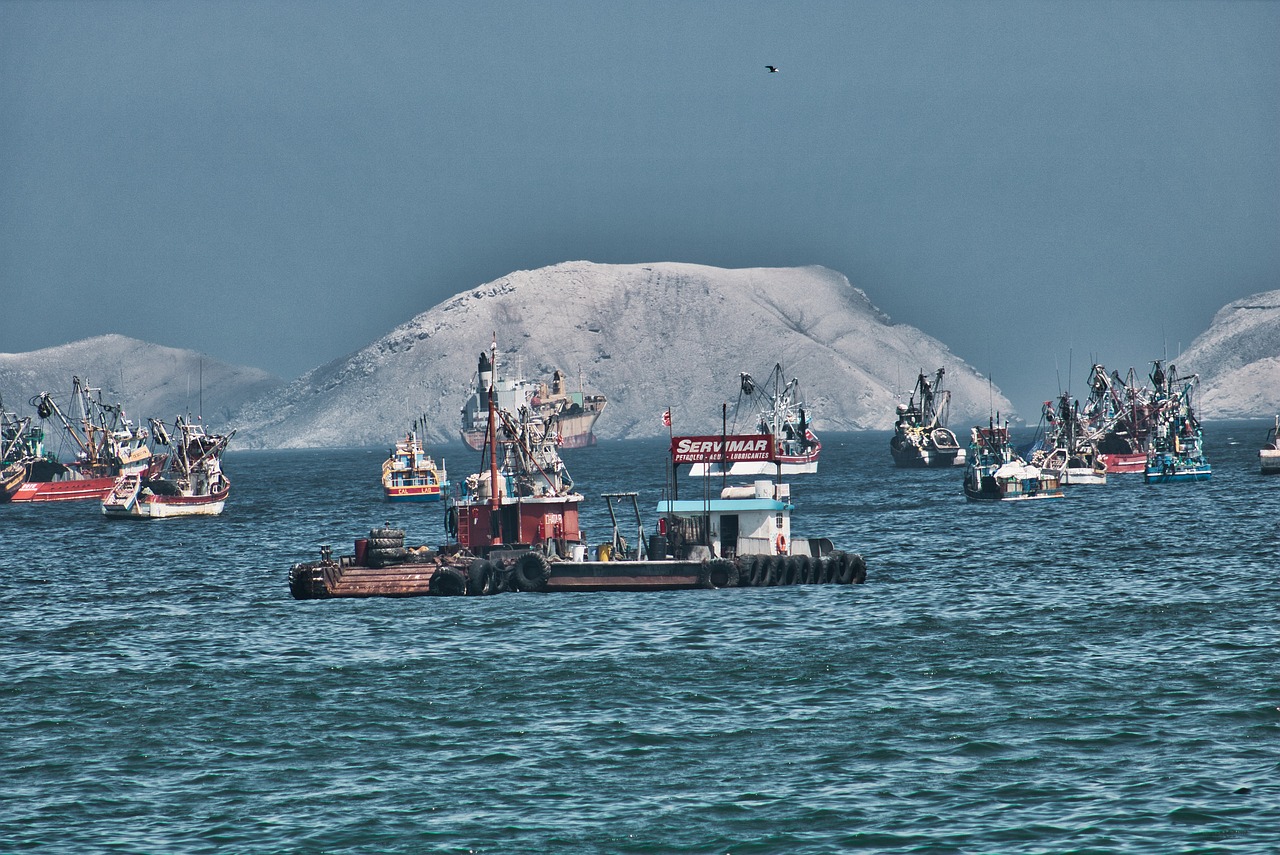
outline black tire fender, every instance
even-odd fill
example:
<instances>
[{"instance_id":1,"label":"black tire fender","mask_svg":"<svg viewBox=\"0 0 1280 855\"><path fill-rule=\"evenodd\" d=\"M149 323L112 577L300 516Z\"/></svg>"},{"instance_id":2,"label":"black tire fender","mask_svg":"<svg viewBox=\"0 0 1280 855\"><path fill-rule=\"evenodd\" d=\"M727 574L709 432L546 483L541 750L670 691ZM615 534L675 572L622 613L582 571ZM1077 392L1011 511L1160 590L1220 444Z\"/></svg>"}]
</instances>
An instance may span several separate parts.
<instances>
[{"instance_id":1,"label":"black tire fender","mask_svg":"<svg viewBox=\"0 0 1280 855\"><path fill-rule=\"evenodd\" d=\"M698 580L699 587L706 589L717 589L737 586L739 581L739 572L737 566L732 561L721 558L703 563L699 571Z\"/></svg>"},{"instance_id":2,"label":"black tire fender","mask_svg":"<svg viewBox=\"0 0 1280 855\"><path fill-rule=\"evenodd\" d=\"M486 560L477 558L471 562L467 571L467 595L486 595L494 593L495 572L492 564Z\"/></svg>"},{"instance_id":3,"label":"black tire fender","mask_svg":"<svg viewBox=\"0 0 1280 855\"><path fill-rule=\"evenodd\" d=\"M528 592L544 591L550 575L550 565L548 559L539 552L529 552L520 558L513 569L511 579L517 590Z\"/></svg>"},{"instance_id":4,"label":"black tire fender","mask_svg":"<svg viewBox=\"0 0 1280 855\"><path fill-rule=\"evenodd\" d=\"M813 580L812 577L813 570L810 556L806 555L792 556L792 561L795 566L794 579L794 584L811 584Z\"/></svg>"},{"instance_id":5,"label":"black tire fender","mask_svg":"<svg viewBox=\"0 0 1280 855\"><path fill-rule=\"evenodd\" d=\"M867 572L866 564L864 558L859 554L855 554L850 557L850 564L851 584L861 584L865 583Z\"/></svg>"},{"instance_id":6,"label":"black tire fender","mask_svg":"<svg viewBox=\"0 0 1280 855\"><path fill-rule=\"evenodd\" d=\"M456 568L448 566L441 566L432 574L429 584L429 594L439 596L456 596L465 595L467 588L467 580L461 571Z\"/></svg>"}]
</instances>

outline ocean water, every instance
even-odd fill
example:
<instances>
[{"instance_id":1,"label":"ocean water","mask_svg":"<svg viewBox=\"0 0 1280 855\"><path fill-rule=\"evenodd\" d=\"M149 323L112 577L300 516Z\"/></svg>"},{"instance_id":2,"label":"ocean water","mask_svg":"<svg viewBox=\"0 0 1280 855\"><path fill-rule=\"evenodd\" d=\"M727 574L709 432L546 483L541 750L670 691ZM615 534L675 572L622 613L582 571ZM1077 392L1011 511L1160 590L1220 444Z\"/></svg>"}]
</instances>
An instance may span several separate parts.
<instances>
[{"instance_id":1,"label":"ocean water","mask_svg":"<svg viewBox=\"0 0 1280 855\"><path fill-rule=\"evenodd\" d=\"M894 470L885 433L826 435L819 475L793 477L794 529L866 556L866 585L653 593L508 594L496 597L293 601L286 571L327 543L338 553L384 522L407 529L411 544L443 538L441 508L383 504L376 482L384 450L228 453L234 493L222 518L141 522L103 521L92 504L0 506L0 851L64 853L401 853L1268 852L1280 849L1280 624L1277 561L1280 479L1258 475L1257 454L1266 422L1208 424L1211 483L1146 487L1138 475L1071 489L1063 502L983 507L964 502L959 471ZM593 541L608 533L600 492L637 489L648 526L664 483L662 442L626 442L565 454L588 505L584 517ZM456 446L445 453L454 478L473 470L478 455Z\"/></svg>"}]
</instances>

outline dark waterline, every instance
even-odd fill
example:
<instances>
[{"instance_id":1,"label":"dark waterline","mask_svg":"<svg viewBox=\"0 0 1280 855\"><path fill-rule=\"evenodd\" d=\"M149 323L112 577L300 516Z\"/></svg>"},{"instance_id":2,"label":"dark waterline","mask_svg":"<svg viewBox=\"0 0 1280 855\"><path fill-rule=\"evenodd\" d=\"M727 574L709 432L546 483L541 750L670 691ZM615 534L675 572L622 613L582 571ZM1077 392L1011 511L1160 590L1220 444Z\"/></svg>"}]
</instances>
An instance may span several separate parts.
<instances>
[{"instance_id":1,"label":"dark waterline","mask_svg":"<svg viewBox=\"0 0 1280 855\"><path fill-rule=\"evenodd\" d=\"M0 850L19 852L846 852L1263 852L1280 845L1276 560L1280 478L1259 475L1257 453L1268 421L1209 423L1206 447L1215 472L1208 484L1145 486L1140 476L1116 477L1105 487L1070 487L1065 502L980 507L963 501L959 471L894 470L885 434L826 435L820 474L792 478L796 530L865 554L867 585L631 594L580 594L297 602L288 597L287 568L327 543L343 553L370 528L390 522L417 544L443 538L441 508L383 504L376 481L385 450L228 453L225 465L235 485L224 516L205 520L103 521L92 504L0 506L2 704L0 710ZM583 516L592 542L607 538L601 492L638 489L647 526L664 484L664 441L608 443L565 455L588 505ZM478 455L458 447L445 451L454 479L474 469Z\"/></svg>"}]
</instances>

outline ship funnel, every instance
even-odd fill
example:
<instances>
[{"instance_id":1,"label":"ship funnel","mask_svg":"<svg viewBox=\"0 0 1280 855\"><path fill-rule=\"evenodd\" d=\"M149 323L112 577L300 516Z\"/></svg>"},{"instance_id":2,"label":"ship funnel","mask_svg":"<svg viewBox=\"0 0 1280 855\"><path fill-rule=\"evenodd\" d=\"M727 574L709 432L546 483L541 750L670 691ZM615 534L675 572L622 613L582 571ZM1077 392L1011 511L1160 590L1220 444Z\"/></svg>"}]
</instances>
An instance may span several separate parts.
<instances>
[{"instance_id":1,"label":"ship funnel","mask_svg":"<svg viewBox=\"0 0 1280 855\"><path fill-rule=\"evenodd\" d=\"M481 352L479 359L478 370L478 377L477 390L481 393L486 393L492 385L492 364L488 356L485 352Z\"/></svg>"}]
</instances>

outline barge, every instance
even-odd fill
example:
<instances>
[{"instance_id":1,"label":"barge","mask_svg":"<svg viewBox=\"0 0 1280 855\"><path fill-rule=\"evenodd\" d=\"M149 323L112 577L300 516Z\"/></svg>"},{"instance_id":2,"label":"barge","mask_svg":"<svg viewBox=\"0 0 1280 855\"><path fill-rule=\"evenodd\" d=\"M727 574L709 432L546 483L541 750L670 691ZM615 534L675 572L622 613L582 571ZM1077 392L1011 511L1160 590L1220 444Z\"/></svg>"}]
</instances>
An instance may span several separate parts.
<instances>
[{"instance_id":1,"label":"barge","mask_svg":"<svg viewBox=\"0 0 1280 855\"><path fill-rule=\"evenodd\" d=\"M657 502L657 531L646 532L636 492L605 493L612 530L608 540L591 546L580 528L578 507L584 497L576 492L559 456L552 427L526 412L520 420L496 408L492 394L485 450L489 470L468 476L446 508L447 542L438 548L405 546L405 531L384 526L353 542L353 553L334 557L331 546L321 546L319 561L299 562L289 570L289 590L297 600L351 597L489 595L506 592L653 591L818 584L856 584L866 581L866 563L860 555L835 549L829 539L792 537L790 485L765 480L722 488L717 498L679 499L675 494L679 463L721 462L727 446L740 447L756 437L720 437L696 444L702 456L690 452L689 437L672 437L670 497ZM777 464L775 446L767 441L757 453L757 461Z\"/></svg>"}]
</instances>

